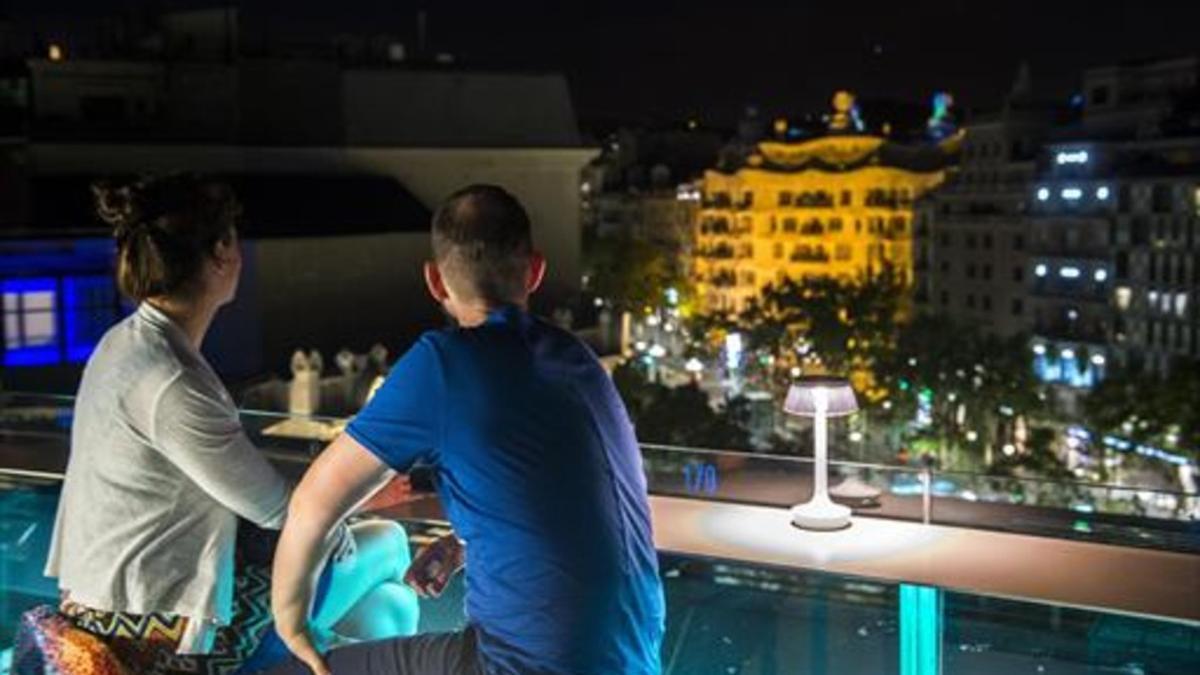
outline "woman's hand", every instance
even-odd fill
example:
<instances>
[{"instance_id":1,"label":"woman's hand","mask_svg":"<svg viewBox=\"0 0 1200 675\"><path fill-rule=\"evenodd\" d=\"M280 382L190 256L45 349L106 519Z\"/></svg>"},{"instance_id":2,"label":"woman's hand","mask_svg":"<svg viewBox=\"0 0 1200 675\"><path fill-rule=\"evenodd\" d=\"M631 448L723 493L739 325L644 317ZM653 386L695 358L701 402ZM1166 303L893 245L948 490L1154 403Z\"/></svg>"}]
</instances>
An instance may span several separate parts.
<instances>
[{"instance_id":1,"label":"woman's hand","mask_svg":"<svg viewBox=\"0 0 1200 675\"><path fill-rule=\"evenodd\" d=\"M384 485L365 502L356 508L360 512L382 511L406 503L412 499L412 487L408 476L404 474L398 474Z\"/></svg>"}]
</instances>

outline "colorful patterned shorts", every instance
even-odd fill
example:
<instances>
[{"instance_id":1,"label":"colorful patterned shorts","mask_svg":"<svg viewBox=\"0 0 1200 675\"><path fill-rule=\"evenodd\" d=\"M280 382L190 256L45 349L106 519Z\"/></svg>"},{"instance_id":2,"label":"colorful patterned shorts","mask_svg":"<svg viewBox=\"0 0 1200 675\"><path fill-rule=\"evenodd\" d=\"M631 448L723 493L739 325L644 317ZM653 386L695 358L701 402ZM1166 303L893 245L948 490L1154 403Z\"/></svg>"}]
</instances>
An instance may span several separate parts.
<instances>
[{"instance_id":1,"label":"colorful patterned shorts","mask_svg":"<svg viewBox=\"0 0 1200 675\"><path fill-rule=\"evenodd\" d=\"M256 651L271 628L271 618L269 601L270 579L267 568L256 565L243 565L236 576L233 620L230 625L221 627L217 632L213 650L207 655L178 655L176 651L188 625L188 618L157 613L144 615L93 610L70 603L64 603L60 611L76 627L100 639L130 672L151 675L225 675L237 672L243 663Z\"/></svg>"}]
</instances>

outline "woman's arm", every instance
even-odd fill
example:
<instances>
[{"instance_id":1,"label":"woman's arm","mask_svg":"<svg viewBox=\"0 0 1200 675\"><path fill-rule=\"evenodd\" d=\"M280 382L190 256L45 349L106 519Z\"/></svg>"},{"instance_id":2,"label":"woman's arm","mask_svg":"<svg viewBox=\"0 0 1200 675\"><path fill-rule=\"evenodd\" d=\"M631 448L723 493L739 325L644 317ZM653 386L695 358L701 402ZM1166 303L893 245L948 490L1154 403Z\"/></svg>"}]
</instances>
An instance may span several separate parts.
<instances>
[{"instance_id":1,"label":"woman's arm","mask_svg":"<svg viewBox=\"0 0 1200 675\"><path fill-rule=\"evenodd\" d=\"M156 398L150 432L152 444L196 484L214 499L240 516L263 528L276 529L282 526L289 495L289 485L245 435L236 408L209 383L185 371L170 381Z\"/></svg>"},{"instance_id":2,"label":"woman's arm","mask_svg":"<svg viewBox=\"0 0 1200 675\"><path fill-rule=\"evenodd\" d=\"M347 434L342 434L314 461L292 495L284 528L276 550L272 576L271 600L276 630L289 649L318 675L324 675L329 672L314 643L309 627L313 590L322 563L334 542L335 526L367 499L392 475L391 469Z\"/></svg>"}]
</instances>

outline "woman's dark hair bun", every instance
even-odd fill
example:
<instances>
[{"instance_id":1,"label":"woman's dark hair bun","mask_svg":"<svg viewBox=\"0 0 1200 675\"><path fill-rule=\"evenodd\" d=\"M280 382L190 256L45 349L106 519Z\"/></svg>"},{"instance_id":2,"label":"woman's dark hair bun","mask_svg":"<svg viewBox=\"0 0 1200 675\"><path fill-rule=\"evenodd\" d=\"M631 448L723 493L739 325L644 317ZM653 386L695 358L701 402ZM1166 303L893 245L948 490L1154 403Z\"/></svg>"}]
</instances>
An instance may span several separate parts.
<instances>
[{"instance_id":1,"label":"woman's dark hair bun","mask_svg":"<svg viewBox=\"0 0 1200 675\"><path fill-rule=\"evenodd\" d=\"M223 182L191 174L171 174L163 176L149 176L128 180L104 180L92 184L92 190L97 216L112 228L117 247L117 280L123 294L139 302L149 297L195 291L204 260L213 255L217 242L230 240L241 212L240 205L232 190Z\"/></svg>"},{"instance_id":2,"label":"woman's dark hair bun","mask_svg":"<svg viewBox=\"0 0 1200 675\"><path fill-rule=\"evenodd\" d=\"M135 183L103 180L92 184L92 190L97 214L101 220L113 228L114 236L118 239L125 239L136 226L139 220L139 211L135 193L137 187Z\"/></svg>"}]
</instances>

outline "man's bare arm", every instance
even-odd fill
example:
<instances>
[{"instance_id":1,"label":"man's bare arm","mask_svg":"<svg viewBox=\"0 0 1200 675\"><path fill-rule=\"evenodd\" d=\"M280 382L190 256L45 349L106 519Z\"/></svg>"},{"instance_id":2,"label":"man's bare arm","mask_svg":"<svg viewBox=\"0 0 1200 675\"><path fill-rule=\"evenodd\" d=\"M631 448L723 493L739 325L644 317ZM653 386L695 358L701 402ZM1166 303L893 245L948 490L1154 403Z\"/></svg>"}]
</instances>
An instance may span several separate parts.
<instances>
[{"instance_id":1,"label":"man's bare arm","mask_svg":"<svg viewBox=\"0 0 1200 675\"><path fill-rule=\"evenodd\" d=\"M386 465L347 434L342 434L321 453L307 471L292 495L285 524L275 553L271 595L272 610L277 631L289 649L318 675L325 675L329 672L309 632L309 620L315 583L323 562L334 543L335 527L381 487L394 474Z\"/></svg>"}]
</instances>

